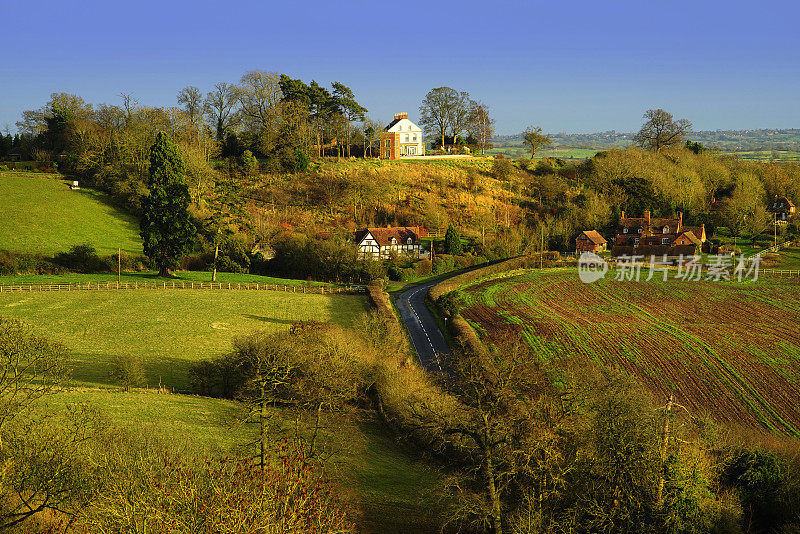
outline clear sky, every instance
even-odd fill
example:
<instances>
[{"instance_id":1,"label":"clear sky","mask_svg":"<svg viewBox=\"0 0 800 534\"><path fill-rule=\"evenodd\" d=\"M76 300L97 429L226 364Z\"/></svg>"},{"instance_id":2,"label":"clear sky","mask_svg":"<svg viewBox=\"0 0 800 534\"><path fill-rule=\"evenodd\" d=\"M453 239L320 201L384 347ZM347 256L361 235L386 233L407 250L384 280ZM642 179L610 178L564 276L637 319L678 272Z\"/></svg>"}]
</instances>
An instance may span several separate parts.
<instances>
[{"instance_id":1,"label":"clear sky","mask_svg":"<svg viewBox=\"0 0 800 534\"><path fill-rule=\"evenodd\" d=\"M509 2L504 0L445 2L319 1L315 0L253 1L73 1L1 0L4 52L0 65L0 129L8 124L13 132L22 110L41 107L53 92L77 93L90 103L119 103L118 93L131 91L141 103L157 106L175 105L175 93L188 84L207 91L218 81L236 82L246 70L276 71L326 84L338 80L350 86L373 118L388 122L395 111L408 111L414 121L420 102L430 88L448 85L490 105L498 134L516 133L532 123L550 132L636 131L645 109L661 107L694 123L695 129L800 128L800 4L795 1L679 0Z\"/></svg>"}]
</instances>

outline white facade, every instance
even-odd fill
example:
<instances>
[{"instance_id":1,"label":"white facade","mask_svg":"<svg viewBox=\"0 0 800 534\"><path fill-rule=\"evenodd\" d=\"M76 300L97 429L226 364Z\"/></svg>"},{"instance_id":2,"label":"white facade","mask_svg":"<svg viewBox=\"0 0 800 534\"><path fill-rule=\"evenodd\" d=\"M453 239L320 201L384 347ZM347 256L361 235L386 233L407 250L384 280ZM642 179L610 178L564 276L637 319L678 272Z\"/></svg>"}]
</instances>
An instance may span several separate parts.
<instances>
[{"instance_id":1,"label":"white facade","mask_svg":"<svg viewBox=\"0 0 800 534\"><path fill-rule=\"evenodd\" d=\"M381 152L380 157L384 158L393 159L406 156L422 156L425 152L423 134L422 129L407 118L407 113L395 114L395 119L390 125L385 128L381 138Z\"/></svg>"}]
</instances>

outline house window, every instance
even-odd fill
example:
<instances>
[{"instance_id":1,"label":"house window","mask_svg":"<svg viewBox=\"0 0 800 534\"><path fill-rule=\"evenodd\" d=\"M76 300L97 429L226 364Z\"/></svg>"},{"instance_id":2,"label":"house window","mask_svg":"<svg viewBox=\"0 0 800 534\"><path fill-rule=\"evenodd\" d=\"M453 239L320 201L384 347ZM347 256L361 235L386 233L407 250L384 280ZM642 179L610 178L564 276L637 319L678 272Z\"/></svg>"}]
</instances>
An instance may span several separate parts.
<instances>
[{"instance_id":1,"label":"house window","mask_svg":"<svg viewBox=\"0 0 800 534\"><path fill-rule=\"evenodd\" d=\"M635 244L638 244L639 242L639 238L635 238L634 241Z\"/></svg>"},{"instance_id":2,"label":"house window","mask_svg":"<svg viewBox=\"0 0 800 534\"><path fill-rule=\"evenodd\" d=\"M412 244L412 240L411 238L407 238L407 244L410 245Z\"/></svg>"},{"instance_id":3,"label":"house window","mask_svg":"<svg viewBox=\"0 0 800 534\"><path fill-rule=\"evenodd\" d=\"M638 228L638 230L637 230L640 235L642 232L642 228Z\"/></svg>"},{"instance_id":4,"label":"house window","mask_svg":"<svg viewBox=\"0 0 800 534\"><path fill-rule=\"evenodd\" d=\"M627 234L628 232L628 228L624 228L623 231L623 233Z\"/></svg>"},{"instance_id":5,"label":"house window","mask_svg":"<svg viewBox=\"0 0 800 534\"><path fill-rule=\"evenodd\" d=\"M391 156L391 152L390 150L386 150L385 152L385 156L386 158L390 158Z\"/></svg>"},{"instance_id":6,"label":"house window","mask_svg":"<svg viewBox=\"0 0 800 534\"><path fill-rule=\"evenodd\" d=\"M398 242L397 241L396 238L392 237L391 240L391 244L394 245Z\"/></svg>"},{"instance_id":7,"label":"house window","mask_svg":"<svg viewBox=\"0 0 800 534\"><path fill-rule=\"evenodd\" d=\"M413 141L416 142L417 140L417 136L415 133L413 136Z\"/></svg>"},{"instance_id":8,"label":"house window","mask_svg":"<svg viewBox=\"0 0 800 534\"><path fill-rule=\"evenodd\" d=\"M386 148L391 146L391 140L387 139L385 143Z\"/></svg>"},{"instance_id":9,"label":"house window","mask_svg":"<svg viewBox=\"0 0 800 534\"><path fill-rule=\"evenodd\" d=\"M669 240L668 238L662 238L662 244L668 244Z\"/></svg>"},{"instance_id":10,"label":"house window","mask_svg":"<svg viewBox=\"0 0 800 534\"><path fill-rule=\"evenodd\" d=\"M669 232L669 228L666 226L665 226L662 231L663 234L668 234Z\"/></svg>"},{"instance_id":11,"label":"house window","mask_svg":"<svg viewBox=\"0 0 800 534\"><path fill-rule=\"evenodd\" d=\"M410 135L406 134L404 140L406 143L409 142L409 136Z\"/></svg>"}]
</instances>

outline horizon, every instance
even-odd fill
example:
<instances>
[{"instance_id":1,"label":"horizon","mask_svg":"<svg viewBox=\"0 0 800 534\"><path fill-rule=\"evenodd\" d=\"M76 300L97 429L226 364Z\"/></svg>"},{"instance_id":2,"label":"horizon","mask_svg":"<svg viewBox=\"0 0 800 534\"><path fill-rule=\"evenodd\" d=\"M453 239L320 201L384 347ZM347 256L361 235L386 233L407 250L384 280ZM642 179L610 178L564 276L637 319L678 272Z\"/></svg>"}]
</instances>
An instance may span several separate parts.
<instances>
[{"instance_id":1,"label":"horizon","mask_svg":"<svg viewBox=\"0 0 800 534\"><path fill-rule=\"evenodd\" d=\"M584 2L571 5L495 3L490 11L475 2L462 3L456 11L449 6L427 6L419 15L399 16L390 8L357 0L335 11L313 1L301 10L281 5L241 2L219 13L219 2L141 3L135 10L91 1L77 6L48 2L11 1L7 9L6 42L21 44L0 68L0 128L14 130L23 110L41 108L55 92L75 93L91 104L119 104L119 92L130 92L144 106L177 107L175 95L184 86L195 85L205 94L219 80L234 83L248 70L276 71L307 82L313 79L326 86L337 80L352 88L371 118L388 123L395 112L406 111L416 122L420 102L431 88L447 85L489 105L499 136L519 134L527 125L540 125L546 132L577 134L638 131L645 109L662 108L693 123L695 131L780 129L800 128L800 112L794 91L800 81L800 34L791 27L800 7L771 0L754 12L742 2L674 3L667 8L624 0L607 7Z\"/></svg>"}]
</instances>

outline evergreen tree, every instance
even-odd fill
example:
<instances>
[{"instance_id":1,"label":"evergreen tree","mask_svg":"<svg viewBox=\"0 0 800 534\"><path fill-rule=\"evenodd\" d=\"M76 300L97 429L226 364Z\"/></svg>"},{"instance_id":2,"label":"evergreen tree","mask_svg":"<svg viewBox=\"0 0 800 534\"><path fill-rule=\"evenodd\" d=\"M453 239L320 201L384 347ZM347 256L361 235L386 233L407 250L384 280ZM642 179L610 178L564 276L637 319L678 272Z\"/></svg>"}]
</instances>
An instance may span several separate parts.
<instances>
[{"instance_id":1,"label":"evergreen tree","mask_svg":"<svg viewBox=\"0 0 800 534\"><path fill-rule=\"evenodd\" d=\"M185 167L176 147L164 132L159 132L150 152L150 162L149 195L142 201L141 233L144 243L144 253L149 258L152 265L158 268L160 276L169 276L169 270L178 266L180 258L184 254L194 238L195 230L188 212L190 198L188 187L185 182Z\"/></svg>"},{"instance_id":2,"label":"evergreen tree","mask_svg":"<svg viewBox=\"0 0 800 534\"><path fill-rule=\"evenodd\" d=\"M460 235L456 228L450 223L445 236L445 253L453 255L460 255L463 250Z\"/></svg>"}]
</instances>

